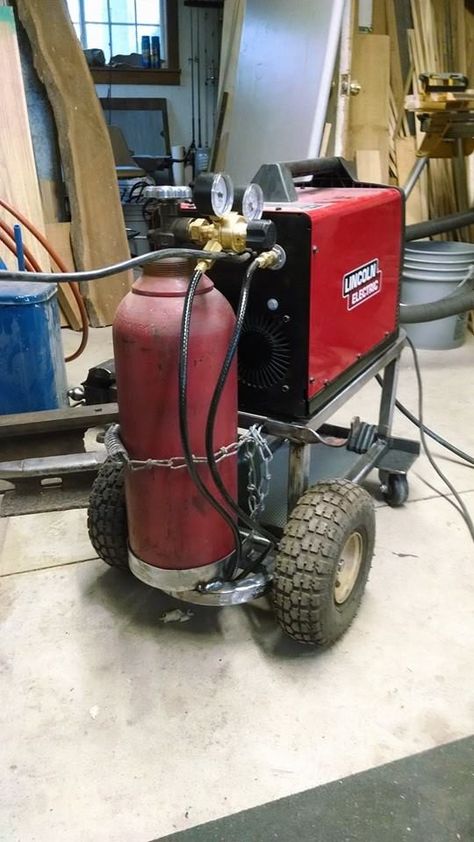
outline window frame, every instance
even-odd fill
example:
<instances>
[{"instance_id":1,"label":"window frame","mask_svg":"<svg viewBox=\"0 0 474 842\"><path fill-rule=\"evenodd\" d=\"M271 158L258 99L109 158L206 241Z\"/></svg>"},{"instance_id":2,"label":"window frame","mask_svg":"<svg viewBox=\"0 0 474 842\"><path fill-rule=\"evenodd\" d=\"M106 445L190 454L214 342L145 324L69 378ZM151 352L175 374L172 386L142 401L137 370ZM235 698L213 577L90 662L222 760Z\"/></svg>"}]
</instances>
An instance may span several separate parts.
<instances>
[{"instance_id":1,"label":"window frame","mask_svg":"<svg viewBox=\"0 0 474 842\"><path fill-rule=\"evenodd\" d=\"M124 84L179 85L181 72L179 65L179 41L177 0L162 0L162 10L165 18L160 23L165 42L166 68L116 68L108 66L102 67L91 67L90 71L95 84Z\"/></svg>"}]
</instances>

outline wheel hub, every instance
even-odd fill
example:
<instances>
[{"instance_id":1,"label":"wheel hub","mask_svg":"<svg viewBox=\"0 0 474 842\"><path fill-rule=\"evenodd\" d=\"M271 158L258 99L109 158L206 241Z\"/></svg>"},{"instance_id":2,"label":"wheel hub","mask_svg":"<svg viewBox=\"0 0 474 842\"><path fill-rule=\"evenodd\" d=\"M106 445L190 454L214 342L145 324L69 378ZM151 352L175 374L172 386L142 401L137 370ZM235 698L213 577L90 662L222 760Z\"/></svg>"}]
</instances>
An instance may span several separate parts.
<instances>
[{"instance_id":1,"label":"wheel hub","mask_svg":"<svg viewBox=\"0 0 474 842\"><path fill-rule=\"evenodd\" d=\"M334 588L334 599L337 604L342 604L347 600L351 593L357 580L361 565L363 552L363 541L360 532L353 532L347 539L342 551L337 570Z\"/></svg>"}]
</instances>

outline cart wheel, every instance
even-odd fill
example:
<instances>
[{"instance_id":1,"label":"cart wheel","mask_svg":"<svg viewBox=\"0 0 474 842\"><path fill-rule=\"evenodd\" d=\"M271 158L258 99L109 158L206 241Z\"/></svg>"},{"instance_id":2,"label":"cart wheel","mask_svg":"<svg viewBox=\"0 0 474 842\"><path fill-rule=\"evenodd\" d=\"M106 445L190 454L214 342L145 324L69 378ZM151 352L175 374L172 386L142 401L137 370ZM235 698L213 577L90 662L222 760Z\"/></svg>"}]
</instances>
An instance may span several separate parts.
<instances>
[{"instance_id":1,"label":"cart wheel","mask_svg":"<svg viewBox=\"0 0 474 842\"><path fill-rule=\"evenodd\" d=\"M127 540L128 532L127 527L124 482L124 467L113 460L106 460L100 468L92 487L89 503L87 523L90 540L99 557L108 564L113 567L129 570Z\"/></svg>"},{"instance_id":2,"label":"cart wheel","mask_svg":"<svg viewBox=\"0 0 474 842\"><path fill-rule=\"evenodd\" d=\"M277 619L284 631L299 642L327 646L336 641L349 627L357 612L370 570L375 538L375 515L373 501L365 490L345 479L316 484L303 494L287 522L275 562L272 600Z\"/></svg>"},{"instance_id":3,"label":"cart wheel","mask_svg":"<svg viewBox=\"0 0 474 842\"><path fill-rule=\"evenodd\" d=\"M386 474L381 478L382 486L382 491L384 499L390 507L400 507L407 501L409 494L409 486L406 474L392 474Z\"/></svg>"}]
</instances>

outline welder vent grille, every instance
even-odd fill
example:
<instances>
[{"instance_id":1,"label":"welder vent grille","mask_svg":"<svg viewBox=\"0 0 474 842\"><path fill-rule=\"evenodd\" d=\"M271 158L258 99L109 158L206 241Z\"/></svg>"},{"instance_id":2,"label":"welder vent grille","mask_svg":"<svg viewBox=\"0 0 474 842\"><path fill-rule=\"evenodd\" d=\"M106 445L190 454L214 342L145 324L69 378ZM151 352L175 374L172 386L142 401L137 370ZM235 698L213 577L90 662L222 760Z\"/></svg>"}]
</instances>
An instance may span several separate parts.
<instances>
[{"instance_id":1,"label":"welder vent grille","mask_svg":"<svg viewBox=\"0 0 474 842\"><path fill-rule=\"evenodd\" d=\"M287 377L291 358L289 341L284 326L276 319L261 315L251 313L246 316L242 329L238 352L240 382L252 388L264 390L283 382Z\"/></svg>"}]
</instances>

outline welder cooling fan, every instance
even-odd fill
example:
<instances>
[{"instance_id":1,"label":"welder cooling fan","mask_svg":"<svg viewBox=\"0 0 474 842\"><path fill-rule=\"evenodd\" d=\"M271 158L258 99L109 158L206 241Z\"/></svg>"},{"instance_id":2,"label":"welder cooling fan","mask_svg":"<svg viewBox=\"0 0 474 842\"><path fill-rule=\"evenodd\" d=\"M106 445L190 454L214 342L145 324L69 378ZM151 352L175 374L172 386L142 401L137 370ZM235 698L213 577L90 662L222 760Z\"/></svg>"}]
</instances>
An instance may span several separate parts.
<instances>
[{"instance_id":1,"label":"welder cooling fan","mask_svg":"<svg viewBox=\"0 0 474 842\"><path fill-rule=\"evenodd\" d=\"M285 380L288 372L291 357L289 341L282 323L263 314L249 313L244 322L239 347L239 380L247 386L257 389L267 389Z\"/></svg>"}]
</instances>

